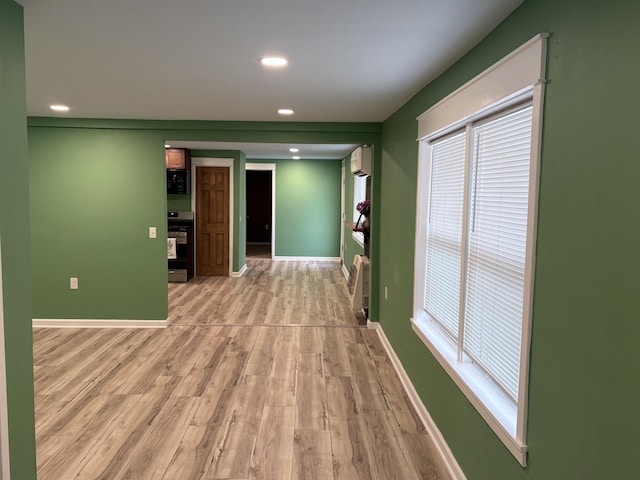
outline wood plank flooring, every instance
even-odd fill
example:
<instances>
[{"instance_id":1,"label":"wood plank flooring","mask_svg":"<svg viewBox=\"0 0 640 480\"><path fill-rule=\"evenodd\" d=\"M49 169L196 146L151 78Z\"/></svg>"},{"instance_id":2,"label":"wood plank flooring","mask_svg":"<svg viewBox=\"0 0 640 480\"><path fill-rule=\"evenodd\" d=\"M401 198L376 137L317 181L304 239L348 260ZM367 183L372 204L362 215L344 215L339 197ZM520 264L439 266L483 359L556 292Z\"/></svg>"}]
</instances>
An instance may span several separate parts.
<instances>
[{"instance_id":1,"label":"wood plank flooring","mask_svg":"<svg viewBox=\"0 0 640 480\"><path fill-rule=\"evenodd\" d=\"M170 285L170 327L166 329L34 329L34 359L38 480L94 479L179 480L328 480L449 479L431 440L415 414L375 332L361 326L349 307L344 277L335 263L251 261L243 278L197 278L187 284Z\"/></svg>"},{"instance_id":2,"label":"wood plank flooring","mask_svg":"<svg viewBox=\"0 0 640 480\"><path fill-rule=\"evenodd\" d=\"M364 323L362 317L355 316L350 307L346 282L338 263L332 262L305 262L275 261L264 259L247 259L248 270L242 278L214 277L196 277L186 284L169 283L169 319L172 325L237 325L268 324L353 326Z\"/></svg>"}]
</instances>

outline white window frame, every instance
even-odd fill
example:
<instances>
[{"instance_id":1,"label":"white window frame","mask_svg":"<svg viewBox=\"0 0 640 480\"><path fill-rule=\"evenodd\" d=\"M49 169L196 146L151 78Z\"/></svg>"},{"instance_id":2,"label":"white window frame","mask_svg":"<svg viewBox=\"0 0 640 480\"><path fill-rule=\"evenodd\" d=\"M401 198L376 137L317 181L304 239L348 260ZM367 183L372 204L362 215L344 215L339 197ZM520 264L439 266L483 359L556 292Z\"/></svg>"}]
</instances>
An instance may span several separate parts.
<instances>
[{"instance_id":1,"label":"white window frame","mask_svg":"<svg viewBox=\"0 0 640 480\"><path fill-rule=\"evenodd\" d=\"M413 317L411 321L414 331L500 439L522 466L526 466L527 456L526 433L530 336L534 273L538 183L542 126L542 113L546 70L547 34L539 34L428 110L418 117L419 147L418 185ZM525 101L531 101L533 109L529 187L525 292L521 344L518 402L511 399L473 363L460 361L456 344L428 315L423 308L426 241L426 215L429 197L428 186L430 155L429 141L468 126L475 121L516 105Z\"/></svg>"},{"instance_id":2,"label":"white window frame","mask_svg":"<svg viewBox=\"0 0 640 480\"><path fill-rule=\"evenodd\" d=\"M2 246L0 240L0 480L5 479L10 480L10 454L8 420L7 380L6 375L5 328L3 296L2 269Z\"/></svg>"},{"instance_id":3,"label":"white window frame","mask_svg":"<svg viewBox=\"0 0 640 480\"><path fill-rule=\"evenodd\" d=\"M357 204L367 199L366 198L366 188L367 176L360 176L354 175L353 188L353 195L354 199L353 206L353 220L354 224L358 221L360 214L357 209ZM363 232L354 232L352 234L353 239L359 246L364 248L364 236ZM363 219L361 219L362 224Z\"/></svg>"}]
</instances>

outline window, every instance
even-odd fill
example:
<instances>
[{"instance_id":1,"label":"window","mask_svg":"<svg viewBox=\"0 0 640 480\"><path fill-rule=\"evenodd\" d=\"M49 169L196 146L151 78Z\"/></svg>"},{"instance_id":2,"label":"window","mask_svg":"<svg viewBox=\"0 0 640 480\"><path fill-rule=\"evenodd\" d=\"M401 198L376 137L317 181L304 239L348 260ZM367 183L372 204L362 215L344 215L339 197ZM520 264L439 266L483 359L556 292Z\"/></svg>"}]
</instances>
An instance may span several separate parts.
<instances>
[{"instance_id":1,"label":"window","mask_svg":"<svg viewBox=\"0 0 640 480\"><path fill-rule=\"evenodd\" d=\"M354 175L354 183L353 185L354 189L353 218L354 223L358 222L359 218L362 223L362 219L360 217L360 213L356 208L358 204L366 199L366 185L367 177ZM360 246L364 247L364 236L362 232L353 232L352 237Z\"/></svg>"},{"instance_id":2,"label":"window","mask_svg":"<svg viewBox=\"0 0 640 480\"><path fill-rule=\"evenodd\" d=\"M470 179L470 195L467 225L467 253L466 270L463 276L466 282L464 313L462 317L462 351L475 362L516 402L518 394L523 306L525 283L531 138L532 122L532 109L529 105L510 114L493 119L472 129L473 138Z\"/></svg>"},{"instance_id":3,"label":"window","mask_svg":"<svg viewBox=\"0 0 640 480\"><path fill-rule=\"evenodd\" d=\"M526 465L526 417L529 339L533 277L533 255L535 239L538 163L540 140L544 67L545 37L541 34L419 117L420 146L415 267L413 329L502 441L522 465Z\"/></svg>"},{"instance_id":4,"label":"window","mask_svg":"<svg viewBox=\"0 0 640 480\"><path fill-rule=\"evenodd\" d=\"M532 115L532 107L528 105L507 114L490 118L448 138L434 141L431 146L429 200L427 216L424 311L456 344L457 356L465 361L475 363L512 399L516 401L518 394L528 212L528 194ZM467 142L471 146L467 156ZM465 191L469 194L465 205Z\"/></svg>"}]
</instances>

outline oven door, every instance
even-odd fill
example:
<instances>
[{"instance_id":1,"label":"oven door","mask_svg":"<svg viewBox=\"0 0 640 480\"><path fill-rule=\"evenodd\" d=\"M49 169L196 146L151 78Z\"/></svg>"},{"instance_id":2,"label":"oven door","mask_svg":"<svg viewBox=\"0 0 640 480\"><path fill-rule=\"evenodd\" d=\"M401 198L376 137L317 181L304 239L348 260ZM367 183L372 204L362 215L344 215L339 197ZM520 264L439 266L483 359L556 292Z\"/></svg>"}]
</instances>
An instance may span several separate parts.
<instances>
[{"instance_id":1,"label":"oven door","mask_svg":"<svg viewBox=\"0 0 640 480\"><path fill-rule=\"evenodd\" d=\"M168 231L168 237L171 238L175 238L176 240L176 245L186 245L187 243L187 231L170 231L172 230Z\"/></svg>"},{"instance_id":2,"label":"oven door","mask_svg":"<svg viewBox=\"0 0 640 480\"><path fill-rule=\"evenodd\" d=\"M175 259L168 255L168 280L171 282L184 282L188 281L189 260L188 249L189 248L188 241L189 234L188 227L181 227L177 228L169 229L168 234L168 238L175 238Z\"/></svg>"}]
</instances>

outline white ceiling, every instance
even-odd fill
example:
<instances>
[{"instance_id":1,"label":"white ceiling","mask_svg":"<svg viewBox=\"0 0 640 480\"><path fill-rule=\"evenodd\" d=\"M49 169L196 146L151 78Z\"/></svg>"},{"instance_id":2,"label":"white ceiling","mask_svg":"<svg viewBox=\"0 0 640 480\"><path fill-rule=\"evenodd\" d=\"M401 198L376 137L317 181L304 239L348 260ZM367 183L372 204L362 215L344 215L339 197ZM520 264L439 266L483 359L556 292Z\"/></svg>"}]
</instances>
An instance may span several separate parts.
<instances>
[{"instance_id":1,"label":"white ceiling","mask_svg":"<svg viewBox=\"0 0 640 480\"><path fill-rule=\"evenodd\" d=\"M524 0L103 0L18 0L24 7L28 116L54 116L48 105L59 102L72 107L67 116L79 118L164 119L258 121L381 122L470 49ZM288 67L268 71L257 62L264 55L282 55L289 59ZM296 110L292 117L280 117L275 110L285 107Z\"/></svg>"}]
</instances>

